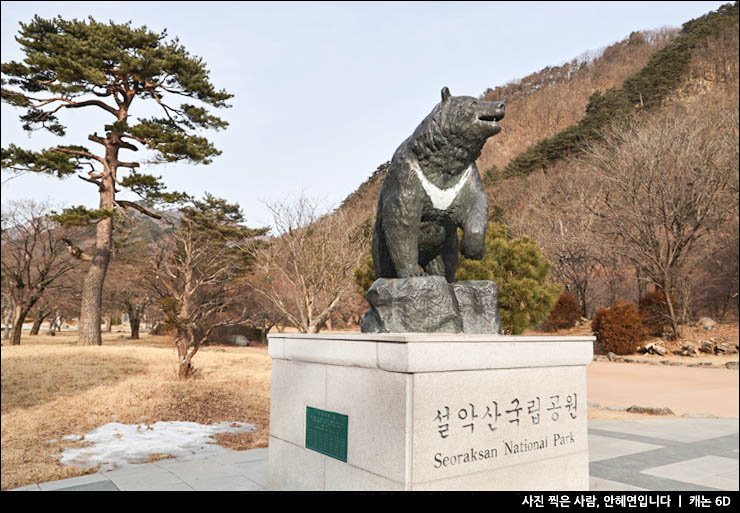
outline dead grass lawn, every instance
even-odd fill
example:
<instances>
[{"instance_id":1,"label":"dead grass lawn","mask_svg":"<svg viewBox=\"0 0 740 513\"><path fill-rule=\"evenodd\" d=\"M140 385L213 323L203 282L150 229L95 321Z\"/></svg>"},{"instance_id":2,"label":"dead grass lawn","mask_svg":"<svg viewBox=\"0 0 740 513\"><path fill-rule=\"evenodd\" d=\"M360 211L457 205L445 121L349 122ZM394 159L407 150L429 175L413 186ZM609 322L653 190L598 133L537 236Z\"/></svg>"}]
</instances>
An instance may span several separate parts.
<instances>
[{"instance_id":1,"label":"dead grass lawn","mask_svg":"<svg viewBox=\"0 0 740 513\"><path fill-rule=\"evenodd\" d=\"M53 457L75 442L49 443L66 435L80 435L112 421L130 424L163 421L191 421L206 424L223 421L239 421L257 425L258 432L239 435L221 435L218 443L237 450L268 446L270 362L266 347L205 347L195 356L194 363L200 374L191 382L181 382L176 379L176 353L170 338L144 336L138 342L122 338L123 333L105 333L101 347L78 347L75 333L55 336L22 337L21 346L2 346L1 461L1 490L91 473L59 465Z\"/></svg>"}]
</instances>

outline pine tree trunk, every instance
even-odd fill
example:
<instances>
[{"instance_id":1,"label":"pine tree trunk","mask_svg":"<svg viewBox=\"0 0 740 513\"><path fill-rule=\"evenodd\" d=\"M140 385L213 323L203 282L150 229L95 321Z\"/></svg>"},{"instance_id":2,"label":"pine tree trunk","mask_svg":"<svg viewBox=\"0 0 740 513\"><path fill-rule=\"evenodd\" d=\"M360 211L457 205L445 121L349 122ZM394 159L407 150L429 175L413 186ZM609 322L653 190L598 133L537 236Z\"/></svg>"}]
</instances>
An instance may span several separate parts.
<instances>
[{"instance_id":1,"label":"pine tree trunk","mask_svg":"<svg viewBox=\"0 0 740 513\"><path fill-rule=\"evenodd\" d=\"M113 315L111 312L106 319L106 324L105 331L110 333L112 330Z\"/></svg>"},{"instance_id":2,"label":"pine tree trunk","mask_svg":"<svg viewBox=\"0 0 740 513\"><path fill-rule=\"evenodd\" d=\"M109 216L98 221L96 229L96 249L88 273L83 283L80 314L78 345L102 345L101 323L102 307L102 295L105 278L111 254L113 221ZM113 169L105 178L100 190L100 208L113 210L114 204Z\"/></svg>"}]
</instances>

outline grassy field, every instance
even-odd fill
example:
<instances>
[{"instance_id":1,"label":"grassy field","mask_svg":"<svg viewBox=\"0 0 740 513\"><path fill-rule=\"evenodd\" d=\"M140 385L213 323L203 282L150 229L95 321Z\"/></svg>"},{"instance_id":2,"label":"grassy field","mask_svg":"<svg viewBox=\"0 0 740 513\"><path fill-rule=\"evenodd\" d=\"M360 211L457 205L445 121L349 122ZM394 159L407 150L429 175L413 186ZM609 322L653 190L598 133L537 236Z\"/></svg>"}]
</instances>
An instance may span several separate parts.
<instances>
[{"instance_id":1,"label":"grassy field","mask_svg":"<svg viewBox=\"0 0 740 513\"><path fill-rule=\"evenodd\" d=\"M110 422L130 424L152 424L158 421L189 421L207 424L223 421L244 422L257 426L255 433L217 435L218 444L238 450L267 446L269 433L269 398L271 363L266 346L250 347L213 346L202 348L193 361L198 373L195 380L180 383L176 378L176 352L171 338L145 335L137 341L127 339L127 334L122 332L104 333L104 345L97 347L76 346L76 332L66 332L53 337L23 335L21 346L2 346L1 427L1 489L6 490L30 484L72 477L93 472L60 465L55 458L66 448L80 445L73 441L54 442L68 435L81 435ZM589 419L618 418L633 418L645 416L600 408L588 408ZM735 356L707 356L699 358L672 356L667 358L688 361L710 360L718 367ZM713 333L729 340L738 340L737 324L727 330ZM561 334L590 334L590 328L583 326ZM688 338L705 336L698 332ZM153 453L151 459L162 457Z\"/></svg>"},{"instance_id":2,"label":"grassy field","mask_svg":"<svg viewBox=\"0 0 740 513\"><path fill-rule=\"evenodd\" d=\"M80 347L76 345L76 334L72 332L53 337L24 335L20 346L2 346L1 429L1 490L91 473L59 465L54 457L67 447L78 445L74 442L49 443L68 435L82 435L109 422L132 424L162 421L190 421L206 424L223 421L236 421L254 424L258 430L254 433L217 435L220 444L237 450L268 446L270 362L266 347L205 347L195 356L194 363L199 372L195 380L180 383L176 378L176 352L170 338L144 335L140 341L126 340L123 333L105 333L102 347Z\"/></svg>"}]
</instances>

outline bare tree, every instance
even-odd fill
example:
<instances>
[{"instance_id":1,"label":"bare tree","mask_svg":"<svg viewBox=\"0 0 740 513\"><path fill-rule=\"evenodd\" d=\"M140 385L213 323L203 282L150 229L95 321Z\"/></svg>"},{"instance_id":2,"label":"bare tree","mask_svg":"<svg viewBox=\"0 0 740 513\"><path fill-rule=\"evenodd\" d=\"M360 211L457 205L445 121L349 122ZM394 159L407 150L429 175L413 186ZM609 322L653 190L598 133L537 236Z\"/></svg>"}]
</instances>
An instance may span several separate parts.
<instances>
[{"instance_id":1,"label":"bare tree","mask_svg":"<svg viewBox=\"0 0 740 513\"><path fill-rule=\"evenodd\" d=\"M146 261L151 248L145 239L122 243L120 248L115 252L109 269L104 291L103 306L108 305L110 309L125 312L128 316L131 339L139 339L141 321L144 312L155 299L149 286L151 268L141 264Z\"/></svg>"},{"instance_id":2,"label":"bare tree","mask_svg":"<svg viewBox=\"0 0 740 513\"><path fill-rule=\"evenodd\" d=\"M598 202L593 209L600 221L598 230L611 241L610 247L641 270L641 277L664 293L674 336L678 336L679 315L671 297L678 293L677 284L689 256L697 244L714 231L737 210L738 152L738 116L737 99L707 94L693 105L672 104L651 115L615 123L606 133L602 143L593 145L588 149L585 165L600 188Z\"/></svg>"},{"instance_id":3,"label":"bare tree","mask_svg":"<svg viewBox=\"0 0 740 513\"><path fill-rule=\"evenodd\" d=\"M54 313L53 306L50 302L47 301L47 297L42 297L31 311L33 318L33 323L29 333L30 336L38 336L42 323Z\"/></svg>"},{"instance_id":4,"label":"bare tree","mask_svg":"<svg viewBox=\"0 0 740 513\"><path fill-rule=\"evenodd\" d=\"M343 301L354 291L355 283L353 273L367 249L362 220L355 219L347 212L341 209L333 212L321 211L316 202L301 194L296 200L268 205L273 217L275 236L267 245L257 251L254 271L248 278L249 286L283 314L287 322L303 333L318 333Z\"/></svg>"},{"instance_id":5,"label":"bare tree","mask_svg":"<svg viewBox=\"0 0 740 513\"><path fill-rule=\"evenodd\" d=\"M46 204L29 201L11 202L2 213L2 274L13 304L11 345L20 344L23 322L31 310L55 282L75 267L76 263L69 255L62 240L62 230L48 219L49 209Z\"/></svg>"},{"instance_id":6,"label":"bare tree","mask_svg":"<svg viewBox=\"0 0 740 513\"><path fill-rule=\"evenodd\" d=\"M4 328L2 337L4 341L10 339L10 329L12 321L13 309L13 304L12 297L7 289L5 285L5 279L3 275L2 286L2 315Z\"/></svg>"},{"instance_id":7,"label":"bare tree","mask_svg":"<svg viewBox=\"0 0 740 513\"><path fill-rule=\"evenodd\" d=\"M272 302L264 300L262 296L251 288L247 287L242 297L242 304L247 313L245 324L259 330L262 336L262 342L266 343L269 332L274 328L282 331L282 326L285 322L285 316L281 311L276 308Z\"/></svg>"},{"instance_id":8,"label":"bare tree","mask_svg":"<svg viewBox=\"0 0 740 513\"><path fill-rule=\"evenodd\" d=\"M527 193L524 197L528 201L511 219L510 229L515 236L528 236L537 241L543 253L552 264L551 277L563 286L566 291L578 299L582 316L588 317L595 309L591 303L598 295L598 290L608 278L616 263L611 253L603 250L603 245L593 234L597 217L590 212L584 202L593 202L591 183L576 169L559 166L545 177L542 173L534 173L525 179ZM576 200L582 198L583 202Z\"/></svg>"},{"instance_id":9,"label":"bare tree","mask_svg":"<svg viewBox=\"0 0 740 513\"><path fill-rule=\"evenodd\" d=\"M358 290L354 290L342 301L338 310L337 314L343 325L347 327L352 325L357 326L361 325L362 317L369 308L369 305L362 294Z\"/></svg>"}]
</instances>

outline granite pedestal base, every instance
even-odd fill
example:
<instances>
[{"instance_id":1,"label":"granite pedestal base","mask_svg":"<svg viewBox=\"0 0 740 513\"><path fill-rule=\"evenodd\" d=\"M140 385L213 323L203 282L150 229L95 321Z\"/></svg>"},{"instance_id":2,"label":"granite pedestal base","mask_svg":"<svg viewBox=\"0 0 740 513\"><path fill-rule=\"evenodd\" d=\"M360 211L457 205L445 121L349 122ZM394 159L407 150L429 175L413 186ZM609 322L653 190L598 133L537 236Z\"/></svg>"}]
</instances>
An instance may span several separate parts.
<instances>
[{"instance_id":1,"label":"granite pedestal base","mask_svg":"<svg viewBox=\"0 0 740 513\"><path fill-rule=\"evenodd\" d=\"M586 367L593 359L593 337L549 337L441 334L277 334L269 336L269 353L272 359L268 488L272 490L585 490L589 489L587 431Z\"/></svg>"}]
</instances>

